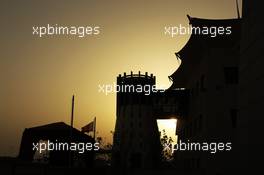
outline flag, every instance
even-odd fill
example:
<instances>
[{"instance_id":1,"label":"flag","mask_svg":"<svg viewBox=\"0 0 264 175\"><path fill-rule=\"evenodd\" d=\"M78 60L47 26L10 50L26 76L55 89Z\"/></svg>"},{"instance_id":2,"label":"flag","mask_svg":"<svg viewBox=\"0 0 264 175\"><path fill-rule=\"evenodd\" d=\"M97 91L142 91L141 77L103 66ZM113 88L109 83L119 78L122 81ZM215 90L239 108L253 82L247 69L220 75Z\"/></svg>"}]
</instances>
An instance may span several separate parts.
<instances>
[{"instance_id":1,"label":"flag","mask_svg":"<svg viewBox=\"0 0 264 175\"><path fill-rule=\"evenodd\" d=\"M82 128L82 132L87 132L94 131L94 121L91 122L85 126L83 127Z\"/></svg>"}]
</instances>

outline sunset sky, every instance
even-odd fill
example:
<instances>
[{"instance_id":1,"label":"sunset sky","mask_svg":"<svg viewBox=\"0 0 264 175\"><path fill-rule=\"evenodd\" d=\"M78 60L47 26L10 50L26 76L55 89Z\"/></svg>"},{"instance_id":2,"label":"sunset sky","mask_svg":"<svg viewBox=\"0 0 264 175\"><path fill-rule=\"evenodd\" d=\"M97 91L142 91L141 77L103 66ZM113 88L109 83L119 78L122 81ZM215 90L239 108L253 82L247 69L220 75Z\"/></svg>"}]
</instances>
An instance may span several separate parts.
<instances>
[{"instance_id":1,"label":"sunset sky","mask_svg":"<svg viewBox=\"0 0 264 175\"><path fill-rule=\"evenodd\" d=\"M79 129L97 117L97 124L98 136L102 136L107 142L112 142L110 130L114 130L115 120L115 94L106 95L98 92L98 85L114 83L119 73L134 71L148 72L155 74L158 86L169 87L171 83L168 78L176 69L178 65L174 53L180 50L188 41L189 35L184 35L171 38L164 34L164 27L182 24L188 26L187 14L194 17L217 19L222 18L236 18L237 16L235 0L162 0L144 1L140 0L126 1L93 0L87 1L71 1L65 0L51 1L26 1L19 1L1 2L1 37L0 78L1 82L0 99L0 156L17 156L23 130L30 127L61 121L70 124L71 96L75 93L75 115L74 126ZM100 35L82 38L70 36L52 36L40 38L32 35L32 26L45 26L49 24L55 24L69 26L100 26ZM241 0L239 3L241 9Z\"/></svg>"}]
</instances>

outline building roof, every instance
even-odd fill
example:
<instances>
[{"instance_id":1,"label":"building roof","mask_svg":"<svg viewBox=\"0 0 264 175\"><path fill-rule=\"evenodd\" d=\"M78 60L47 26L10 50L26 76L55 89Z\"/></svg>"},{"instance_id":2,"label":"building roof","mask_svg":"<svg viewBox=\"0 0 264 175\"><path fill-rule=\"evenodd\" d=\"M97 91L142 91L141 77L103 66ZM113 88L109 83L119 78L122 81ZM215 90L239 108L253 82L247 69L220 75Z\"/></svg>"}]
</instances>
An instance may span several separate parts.
<instances>
[{"instance_id":1,"label":"building roof","mask_svg":"<svg viewBox=\"0 0 264 175\"><path fill-rule=\"evenodd\" d=\"M187 16L189 20L190 27L193 27L191 36L187 43L179 52L175 53L176 57L181 60L181 64L177 70L169 77L173 82L171 89L185 87L187 78L188 80L188 75L190 75L190 71L193 70L203 57L204 53L208 52L209 48L228 48L237 46L240 42L240 36L241 20L240 18L234 19L206 19L190 17L188 14ZM203 29L218 28L220 27L225 29L226 32L227 27L232 27L230 28L231 34L217 34L214 38L213 29L211 34L193 34L196 27Z\"/></svg>"},{"instance_id":2,"label":"building roof","mask_svg":"<svg viewBox=\"0 0 264 175\"><path fill-rule=\"evenodd\" d=\"M35 127L25 129L24 133L31 133L31 135L39 136L45 138L56 138L69 139L70 134L71 130L71 126L63 122L54 122L56 123L52 123ZM83 133L77 129L75 128L73 128L72 133L73 139L76 140L84 140L82 139L89 140L93 140L91 137Z\"/></svg>"},{"instance_id":3,"label":"building roof","mask_svg":"<svg viewBox=\"0 0 264 175\"><path fill-rule=\"evenodd\" d=\"M52 123L44 125L34 127L30 128L26 128L28 129L37 131L38 130L42 130L42 131L46 130L46 131L50 130L48 131L53 130L69 130L71 127L65 123L63 122L54 122L56 123Z\"/></svg>"}]
</instances>

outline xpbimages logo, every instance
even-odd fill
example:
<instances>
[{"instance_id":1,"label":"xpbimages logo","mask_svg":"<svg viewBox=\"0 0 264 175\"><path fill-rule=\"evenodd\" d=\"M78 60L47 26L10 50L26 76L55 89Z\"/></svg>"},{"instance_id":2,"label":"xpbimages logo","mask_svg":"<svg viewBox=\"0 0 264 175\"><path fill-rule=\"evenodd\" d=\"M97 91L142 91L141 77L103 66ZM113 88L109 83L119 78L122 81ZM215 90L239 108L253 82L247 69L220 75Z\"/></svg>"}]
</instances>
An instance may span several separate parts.
<instances>
[{"instance_id":1,"label":"xpbimages logo","mask_svg":"<svg viewBox=\"0 0 264 175\"><path fill-rule=\"evenodd\" d=\"M81 38L85 37L89 35L99 35L100 33L100 27L98 26L61 26L57 24L53 25L48 24L45 26L33 26L32 29L32 34L39 37L57 35L72 35Z\"/></svg>"},{"instance_id":2,"label":"xpbimages logo","mask_svg":"<svg viewBox=\"0 0 264 175\"><path fill-rule=\"evenodd\" d=\"M218 36L219 35L230 35L232 32L232 27L230 26L209 26L211 27L205 26L200 27L198 26L184 26L181 24L177 26L165 26L164 29L164 34L169 36L173 38L174 37L178 35L194 34L195 35L208 35L213 38Z\"/></svg>"},{"instance_id":3,"label":"xpbimages logo","mask_svg":"<svg viewBox=\"0 0 264 175\"><path fill-rule=\"evenodd\" d=\"M163 147L165 151L168 150L172 152L170 153L174 153L174 151L202 151L209 152L212 154L214 154L218 152L225 151L231 151L232 147L232 143L230 142L225 143L221 142L213 142L209 143L205 142L189 142L189 140L186 142L182 142L180 139L178 143L174 145L168 144L163 145Z\"/></svg>"},{"instance_id":4,"label":"xpbimages logo","mask_svg":"<svg viewBox=\"0 0 264 175\"><path fill-rule=\"evenodd\" d=\"M149 95L152 93L161 93L165 92L165 86L161 86L160 85L159 90L156 85L139 85L141 84L133 85L129 85L123 84L125 85L119 85L114 82L111 84L99 84L98 87L98 92L103 93L106 95L113 93L123 92L132 93L142 93L145 95Z\"/></svg>"},{"instance_id":5,"label":"xpbimages logo","mask_svg":"<svg viewBox=\"0 0 264 175\"><path fill-rule=\"evenodd\" d=\"M32 143L33 148L32 149L33 151L37 151L37 152L41 153L45 151L76 151L79 153L83 153L86 151L97 151L100 149L99 144L98 142L94 143L94 144L89 142L87 143L80 142L76 143L72 142L71 143L65 142L59 142L56 140L55 142L51 142L49 139L48 141L35 143Z\"/></svg>"}]
</instances>

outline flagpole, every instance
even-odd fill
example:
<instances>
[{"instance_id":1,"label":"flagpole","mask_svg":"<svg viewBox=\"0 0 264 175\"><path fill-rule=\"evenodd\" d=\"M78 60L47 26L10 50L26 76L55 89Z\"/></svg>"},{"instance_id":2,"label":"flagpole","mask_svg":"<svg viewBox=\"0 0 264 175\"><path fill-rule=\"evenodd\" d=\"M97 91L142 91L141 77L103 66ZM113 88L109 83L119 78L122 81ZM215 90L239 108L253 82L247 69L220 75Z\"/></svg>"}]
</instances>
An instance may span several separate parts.
<instances>
[{"instance_id":1,"label":"flagpole","mask_svg":"<svg viewBox=\"0 0 264 175\"><path fill-rule=\"evenodd\" d=\"M236 5L237 11L238 19L240 19L239 7L238 2L237 0L236 1Z\"/></svg>"},{"instance_id":2,"label":"flagpole","mask_svg":"<svg viewBox=\"0 0 264 175\"><path fill-rule=\"evenodd\" d=\"M72 140L73 130L73 126L74 112L74 94L72 97L72 101L71 116L71 120L70 135L70 143L71 143L73 139ZM69 167L73 166L72 165L72 154L70 150L69 152Z\"/></svg>"},{"instance_id":3,"label":"flagpole","mask_svg":"<svg viewBox=\"0 0 264 175\"><path fill-rule=\"evenodd\" d=\"M96 140L96 116L94 119L94 140Z\"/></svg>"},{"instance_id":4,"label":"flagpole","mask_svg":"<svg viewBox=\"0 0 264 175\"><path fill-rule=\"evenodd\" d=\"M71 128L73 128L73 124L74 112L74 94L72 97L72 105L71 118Z\"/></svg>"}]
</instances>

